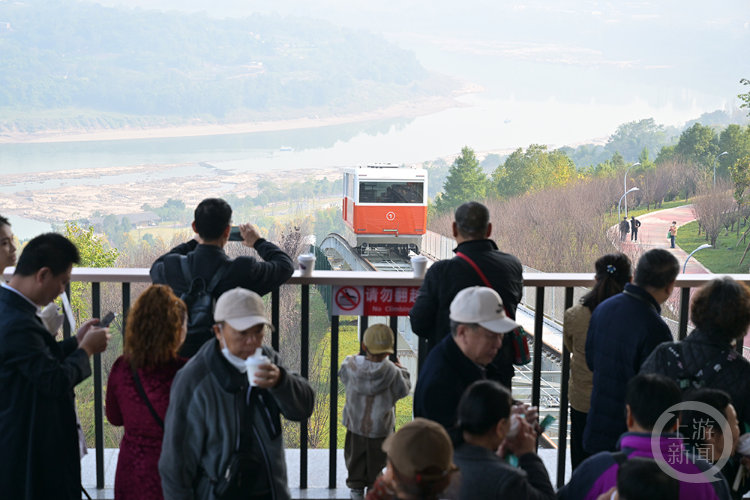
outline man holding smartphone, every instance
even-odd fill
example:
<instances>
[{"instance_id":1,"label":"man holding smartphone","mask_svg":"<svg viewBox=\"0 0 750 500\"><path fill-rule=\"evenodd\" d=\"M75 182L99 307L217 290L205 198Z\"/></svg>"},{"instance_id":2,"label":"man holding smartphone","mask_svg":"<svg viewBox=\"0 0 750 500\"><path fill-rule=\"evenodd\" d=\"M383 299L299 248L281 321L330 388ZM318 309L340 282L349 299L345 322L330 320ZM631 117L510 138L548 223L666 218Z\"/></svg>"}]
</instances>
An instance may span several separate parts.
<instances>
[{"instance_id":1,"label":"man holding smartphone","mask_svg":"<svg viewBox=\"0 0 750 500\"><path fill-rule=\"evenodd\" d=\"M90 320L83 324L74 337L58 342L50 334L38 316L42 308L50 303L63 292L71 277L72 265L79 262L79 254L72 242L59 234L47 233L32 239L23 250L11 281L0 286L0 472L0 488L3 498L24 499L48 498L77 500L81 498L80 457L74 395L74 387L91 375L89 356L105 351L110 336L108 330L94 326L99 320Z\"/></svg>"},{"instance_id":2,"label":"man holding smartphone","mask_svg":"<svg viewBox=\"0 0 750 500\"><path fill-rule=\"evenodd\" d=\"M231 259L226 255L224 248L230 239L232 212L230 205L224 199L210 198L204 200L196 207L192 227L196 234L195 239L174 248L155 262L149 272L155 284L168 284L188 305L189 322L187 338L179 354L185 357L193 356L206 341L214 338L213 328L212 306L209 315L190 306L191 296L201 289L216 300L226 291L239 287L253 291L262 296L277 288L291 277L295 268L291 258L276 245L262 238L255 227L248 223L239 225L242 244L257 251L263 261L259 261L249 255Z\"/></svg>"}]
</instances>

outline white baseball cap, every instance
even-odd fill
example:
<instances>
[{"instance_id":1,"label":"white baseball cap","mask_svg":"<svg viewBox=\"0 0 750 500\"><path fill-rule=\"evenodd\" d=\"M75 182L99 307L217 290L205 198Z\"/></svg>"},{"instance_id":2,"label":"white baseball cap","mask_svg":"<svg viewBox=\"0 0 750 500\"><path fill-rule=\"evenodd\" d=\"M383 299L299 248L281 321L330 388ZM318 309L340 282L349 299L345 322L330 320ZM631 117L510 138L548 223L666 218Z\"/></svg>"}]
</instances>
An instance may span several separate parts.
<instances>
[{"instance_id":1,"label":"white baseball cap","mask_svg":"<svg viewBox=\"0 0 750 500\"><path fill-rule=\"evenodd\" d=\"M214 319L217 323L223 321L230 325L232 328L238 331L243 331L259 324L264 324L272 326L265 315L265 306L260 296L255 292L239 287L228 291L221 295L217 301L214 313Z\"/></svg>"},{"instance_id":2,"label":"white baseball cap","mask_svg":"<svg viewBox=\"0 0 750 500\"><path fill-rule=\"evenodd\" d=\"M511 331L521 326L506 316L502 300L497 292L491 288L480 286L474 286L460 291L453 300L450 306L450 319L460 324L478 324L490 331L499 334Z\"/></svg>"}]
</instances>

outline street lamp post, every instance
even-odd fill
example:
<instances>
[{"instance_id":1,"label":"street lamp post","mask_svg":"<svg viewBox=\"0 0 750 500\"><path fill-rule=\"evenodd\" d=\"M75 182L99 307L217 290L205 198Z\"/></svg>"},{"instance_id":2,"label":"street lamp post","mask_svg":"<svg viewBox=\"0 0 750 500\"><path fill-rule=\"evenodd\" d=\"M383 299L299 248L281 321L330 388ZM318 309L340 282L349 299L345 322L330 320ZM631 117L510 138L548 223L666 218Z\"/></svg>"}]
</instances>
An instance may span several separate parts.
<instances>
[{"instance_id":1,"label":"street lamp post","mask_svg":"<svg viewBox=\"0 0 750 500\"><path fill-rule=\"evenodd\" d=\"M686 267L689 260L692 256L692 255L698 251L703 249L712 247L712 245L708 244L703 244L697 248L692 252L689 254L684 264L683 269L683 275L686 271Z\"/></svg>"},{"instance_id":2,"label":"street lamp post","mask_svg":"<svg viewBox=\"0 0 750 500\"><path fill-rule=\"evenodd\" d=\"M623 198L626 198L626 195L632 192L637 191L640 189L637 187L633 187L623 195L618 203L618 225L621 221L620 220L621 213L620 211Z\"/></svg>"},{"instance_id":3,"label":"street lamp post","mask_svg":"<svg viewBox=\"0 0 750 500\"><path fill-rule=\"evenodd\" d=\"M719 157L729 154L726 151L716 156L714 163L713 176L713 186L715 189L716 173L716 164Z\"/></svg>"},{"instance_id":4,"label":"street lamp post","mask_svg":"<svg viewBox=\"0 0 750 500\"><path fill-rule=\"evenodd\" d=\"M636 162L627 169L626 172L624 179L624 190L625 194L629 193L631 191L627 191L627 175L630 169L641 164L640 162ZM628 214L627 203L627 199L625 199L625 208L626 218Z\"/></svg>"}]
</instances>

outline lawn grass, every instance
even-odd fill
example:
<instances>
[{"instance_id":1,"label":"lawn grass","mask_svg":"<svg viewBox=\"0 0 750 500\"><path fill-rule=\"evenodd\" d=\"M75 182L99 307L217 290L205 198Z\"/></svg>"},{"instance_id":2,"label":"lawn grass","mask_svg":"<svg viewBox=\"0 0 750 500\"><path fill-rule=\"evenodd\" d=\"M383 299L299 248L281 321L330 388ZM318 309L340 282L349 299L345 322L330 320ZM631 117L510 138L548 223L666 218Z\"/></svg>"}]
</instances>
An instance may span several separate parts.
<instances>
[{"instance_id":1,"label":"lawn grass","mask_svg":"<svg viewBox=\"0 0 750 500\"><path fill-rule=\"evenodd\" d=\"M644 204L638 207L628 209L628 218L634 216L637 218L643 215L662 210L674 208L690 204L693 201L681 199L682 200L675 200L668 202L664 202L660 208L657 208L653 205L651 205L649 210ZM607 217L611 226L617 224L620 219L617 218L617 212L613 209L613 214ZM622 207L621 213L621 217L625 214L624 207Z\"/></svg>"},{"instance_id":2,"label":"lawn grass","mask_svg":"<svg viewBox=\"0 0 750 500\"><path fill-rule=\"evenodd\" d=\"M737 244L736 230L725 236L726 231L722 230L714 248L707 248L696 253L692 258L697 260L713 273L720 274L747 274L750 266L750 251L741 265L739 262L750 240ZM676 244L689 254L699 246L707 242L704 234L698 235L698 221L686 224L677 229ZM740 227L740 234L748 227Z\"/></svg>"}]
</instances>

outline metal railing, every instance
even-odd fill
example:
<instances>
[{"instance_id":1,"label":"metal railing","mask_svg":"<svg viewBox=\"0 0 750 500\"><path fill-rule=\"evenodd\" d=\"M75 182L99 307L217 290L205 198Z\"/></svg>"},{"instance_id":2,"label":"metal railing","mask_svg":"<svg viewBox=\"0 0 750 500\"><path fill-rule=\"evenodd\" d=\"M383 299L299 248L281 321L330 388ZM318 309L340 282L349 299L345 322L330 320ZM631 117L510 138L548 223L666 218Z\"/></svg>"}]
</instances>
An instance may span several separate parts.
<instances>
[{"instance_id":1,"label":"metal railing","mask_svg":"<svg viewBox=\"0 0 750 500\"><path fill-rule=\"evenodd\" d=\"M419 286L422 280L405 273L315 271L312 277L302 278L297 270L286 284L300 286L301 332L282 332L287 335L299 334L301 342L300 357L301 375L307 377L309 367L310 285L407 286ZM101 283L121 283L122 291L123 318L126 318L130 303L131 283L150 283L149 269L109 269L77 268L73 271L72 281L91 283L92 315L97 318L101 312ZM565 308L574 304L574 287L590 287L595 283L591 274L562 274L524 273L524 286L535 288L536 311L543 311L549 289L563 289ZM337 455L338 399L339 316L332 316L331 321L330 370L329 461L329 488L336 488ZM557 475L557 487L564 485L567 442L568 408L568 392L570 353L563 346L562 361L562 375L560 385ZM94 355L94 367L96 468L97 488L105 488L104 459L103 379L101 355ZM544 314L534 314L534 324L533 361L531 379L531 404L538 405L545 389L542 383L542 342ZM715 277L714 275L680 275L677 279L677 286L680 290L678 337L682 339L687 335L690 289L701 286ZM300 470L299 489L308 488L308 463L307 422L301 422L300 427ZM271 293L271 314L274 327L271 342L274 349L279 350L279 288ZM750 284L750 275L732 275L736 279ZM395 332L398 317L390 317L390 323ZM367 326L368 317L360 317L360 328ZM66 322L63 333L66 338L72 334Z\"/></svg>"}]
</instances>

